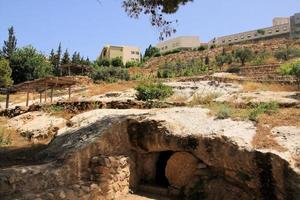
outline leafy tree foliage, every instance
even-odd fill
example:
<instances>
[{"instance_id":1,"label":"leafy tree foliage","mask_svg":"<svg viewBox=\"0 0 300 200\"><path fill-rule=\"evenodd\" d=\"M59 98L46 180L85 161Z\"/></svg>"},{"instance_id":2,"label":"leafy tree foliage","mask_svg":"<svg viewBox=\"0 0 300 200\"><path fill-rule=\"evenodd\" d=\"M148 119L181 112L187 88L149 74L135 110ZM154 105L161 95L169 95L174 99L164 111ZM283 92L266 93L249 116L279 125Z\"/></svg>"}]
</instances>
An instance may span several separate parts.
<instances>
[{"instance_id":1,"label":"leafy tree foliage","mask_svg":"<svg viewBox=\"0 0 300 200\"><path fill-rule=\"evenodd\" d=\"M61 62L61 65L70 64L71 61L70 56L67 48L63 55Z\"/></svg>"},{"instance_id":2,"label":"leafy tree foliage","mask_svg":"<svg viewBox=\"0 0 300 200\"><path fill-rule=\"evenodd\" d=\"M45 56L37 51L34 47L30 46L26 46L17 50L13 55L10 63L12 70L12 77L14 81L15 84L20 83L26 81L44 77L51 75L52 75L52 67L51 63L47 60Z\"/></svg>"},{"instance_id":3,"label":"leafy tree foliage","mask_svg":"<svg viewBox=\"0 0 300 200\"><path fill-rule=\"evenodd\" d=\"M130 78L128 71L129 70L119 67L99 67L93 72L92 77L92 79L96 82L100 81L111 82L115 82L118 80L129 80Z\"/></svg>"},{"instance_id":4,"label":"leafy tree foliage","mask_svg":"<svg viewBox=\"0 0 300 200\"><path fill-rule=\"evenodd\" d=\"M119 57L115 58L111 60L111 65L115 67L123 67L123 62L121 58Z\"/></svg>"},{"instance_id":5,"label":"leafy tree foliage","mask_svg":"<svg viewBox=\"0 0 300 200\"><path fill-rule=\"evenodd\" d=\"M231 64L233 60L231 54L225 53L227 52L223 49L222 53L219 55L217 55L215 59L216 59L216 62L219 67L222 68L224 64Z\"/></svg>"},{"instance_id":6,"label":"leafy tree foliage","mask_svg":"<svg viewBox=\"0 0 300 200\"><path fill-rule=\"evenodd\" d=\"M127 68L134 67L138 67L139 65L140 64L136 61L128 61L125 66Z\"/></svg>"},{"instance_id":7,"label":"leafy tree foliage","mask_svg":"<svg viewBox=\"0 0 300 200\"><path fill-rule=\"evenodd\" d=\"M4 45L2 51L2 53L1 53L6 59L10 60L13 54L16 50L17 40L15 35L13 26L8 29L8 33L9 33L7 41L4 41Z\"/></svg>"},{"instance_id":8,"label":"leafy tree foliage","mask_svg":"<svg viewBox=\"0 0 300 200\"><path fill-rule=\"evenodd\" d=\"M8 86L12 84L11 76L12 72L11 68L10 68L8 60L4 59L0 59L0 87L1 87L5 86L4 87Z\"/></svg>"},{"instance_id":9,"label":"leafy tree foliage","mask_svg":"<svg viewBox=\"0 0 300 200\"><path fill-rule=\"evenodd\" d=\"M98 66L102 66L109 67L111 65L111 61L108 59L104 59L106 58L100 59L101 58L97 59L96 63L97 63Z\"/></svg>"},{"instance_id":10,"label":"leafy tree foliage","mask_svg":"<svg viewBox=\"0 0 300 200\"><path fill-rule=\"evenodd\" d=\"M72 56L72 63L75 64L80 64L81 59L79 51L78 53L76 50Z\"/></svg>"},{"instance_id":11,"label":"leafy tree foliage","mask_svg":"<svg viewBox=\"0 0 300 200\"><path fill-rule=\"evenodd\" d=\"M149 46L150 47L146 48L144 56L144 58L150 58L154 56L155 56L155 55L160 53L160 50L158 48L154 47L151 46L153 45L149 45Z\"/></svg>"},{"instance_id":12,"label":"leafy tree foliage","mask_svg":"<svg viewBox=\"0 0 300 200\"><path fill-rule=\"evenodd\" d=\"M288 45L284 48L280 49L274 53L274 57L278 60L288 61L288 60L296 57L300 57L300 49L290 48Z\"/></svg>"},{"instance_id":13,"label":"leafy tree foliage","mask_svg":"<svg viewBox=\"0 0 300 200\"><path fill-rule=\"evenodd\" d=\"M280 72L284 75L292 75L296 77L298 84L299 87L300 85L300 61L298 61L300 60L288 63L283 64L280 68Z\"/></svg>"},{"instance_id":14,"label":"leafy tree foliage","mask_svg":"<svg viewBox=\"0 0 300 200\"><path fill-rule=\"evenodd\" d=\"M246 48L240 48L242 49L238 49L236 50L234 55L236 59L238 59L241 63L242 66L244 66L246 62L251 60L253 56L253 52L250 49Z\"/></svg>"},{"instance_id":15,"label":"leafy tree foliage","mask_svg":"<svg viewBox=\"0 0 300 200\"><path fill-rule=\"evenodd\" d=\"M137 18L142 14L149 15L150 17L151 25L160 29L160 38L162 41L165 37L169 37L171 34L176 32L172 25L173 21L166 20L163 16L163 14L172 14L178 11L180 5L184 5L189 2L191 2L194 0L157 0L153 1L135 0L123 0L123 7L129 16L133 18Z\"/></svg>"}]
</instances>

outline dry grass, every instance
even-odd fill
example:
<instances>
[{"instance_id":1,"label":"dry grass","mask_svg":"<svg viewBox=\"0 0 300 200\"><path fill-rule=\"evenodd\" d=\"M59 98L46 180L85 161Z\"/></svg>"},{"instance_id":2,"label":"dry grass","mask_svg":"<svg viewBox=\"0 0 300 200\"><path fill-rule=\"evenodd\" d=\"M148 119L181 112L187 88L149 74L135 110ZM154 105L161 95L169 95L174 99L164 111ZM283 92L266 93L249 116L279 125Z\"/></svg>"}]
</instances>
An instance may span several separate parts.
<instances>
[{"instance_id":1,"label":"dry grass","mask_svg":"<svg viewBox=\"0 0 300 200\"><path fill-rule=\"evenodd\" d=\"M261 83L247 82L242 84L243 88L244 91L248 92L259 91L259 90L264 91L272 91L276 92L285 91L299 91L299 88L296 86L287 85L275 84Z\"/></svg>"},{"instance_id":2,"label":"dry grass","mask_svg":"<svg viewBox=\"0 0 300 200\"><path fill-rule=\"evenodd\" d=\"M128 89L133 88L138 85L138 82L134 81L121 81L123 82L112 83L94 84L90 86L89 86L87 94L89 96L93 96L103 94L108 92L117 91L123 91Z\"/></svg>"},{"instance_id":3,"label":"dry grass","mask_svg":"<svg viewBox=\"0 0 300 200\"><path fill-rule=\"evenodd\" d=\"M263 114L258 117L257 130L257 132L252 142L253 146L256 148L267 148L274 149L278 151L286 151L286 149L280 146L276 141L271 134L271 129L277 126L295 126L300 127L300 109L292 108L289 108L285 109L281 109L275 114L277 115L271 115Z\"/></svg>"},{"instance_id":4,"label":"dry grass","mask_svg":"<svg viewBox=\"0 0 300 200\"><path fill-rule=\"evenodd\" d=\"M197 95L197 94L193 96L193 98L191 102L189 104L190 106L203 105L207 105L212 103L214 99L218 98L221 95L217 93L211 93L209 94Z\"/></svg>"}]
</instances>

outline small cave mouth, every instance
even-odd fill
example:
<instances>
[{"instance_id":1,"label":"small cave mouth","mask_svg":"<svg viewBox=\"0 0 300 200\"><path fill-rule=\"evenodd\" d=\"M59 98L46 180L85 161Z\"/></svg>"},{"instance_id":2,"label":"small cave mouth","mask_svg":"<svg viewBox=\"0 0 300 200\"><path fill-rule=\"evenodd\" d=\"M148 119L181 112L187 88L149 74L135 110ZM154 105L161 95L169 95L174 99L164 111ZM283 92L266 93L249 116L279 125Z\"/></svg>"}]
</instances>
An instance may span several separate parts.
<instances>
[{"instance_id":1,"label":"small cave mouth","mask_svg":"<svg viewBox=\"0 0 300 200\"><path fill-rule=\"evenodd\" d=\"M159 155L158 159L156 163L156 169L155 180L155 184L162 187L168 187L169 185L168 178L167 180L166 173L166 169L167 163L170 158L174 152L170 151L163 151L165 152L160 152Z\"/></svg>"}]
</instances>

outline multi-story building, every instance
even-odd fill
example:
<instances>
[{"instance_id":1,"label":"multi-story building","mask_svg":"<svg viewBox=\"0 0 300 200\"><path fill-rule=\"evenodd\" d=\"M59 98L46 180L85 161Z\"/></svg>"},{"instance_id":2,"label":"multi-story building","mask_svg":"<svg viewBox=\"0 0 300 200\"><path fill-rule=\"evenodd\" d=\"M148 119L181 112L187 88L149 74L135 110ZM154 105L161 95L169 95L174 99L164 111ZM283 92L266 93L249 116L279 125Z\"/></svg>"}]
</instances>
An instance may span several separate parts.
<instances>
[{"instance_id":1,"label":"multi-story building","mask_svg":"<svg viewBox=\"0 0 300 200\"><path fill-rule=\"evenodd\" d=\"M281 38L289 38L296 39L300 38L300 13L298 13L288 18L274 18L273 21L273 26L271 27L263 28L250 31L246 32L239 33L231 35L215 38L209 42L209 46L215 45L217 46L228 45L246 42L248 41L252 41L264 39Z\"/></svg>"},{"instance_id":2,"label":"multi-story building","mask_svg":"<svg viewBox=\"0 0 300 200\"><path fill-rule=\"evenodd\" d=\"M136 47L128 46L118 46L106 45L102 50L100 57L101 58L109 59L110 60L118 57L122 59L123 63L125 64L130 61L133 61L140 62L141 56L141 52L140 48Z\"/></svg>"},{"instance_id":3,"label":"multi-story building","mask_svg":"<svg viewBox=\"0 0 300 200\"><path fill-rule=\"evenodd\" d=\"M156 46L160 51L162 53L169 51L171 51L177 49L189 49L198 47L202 44L201 43L198 36L181 36L169 40L163 41L157 44Z\"/></svg>"}]
</instances>

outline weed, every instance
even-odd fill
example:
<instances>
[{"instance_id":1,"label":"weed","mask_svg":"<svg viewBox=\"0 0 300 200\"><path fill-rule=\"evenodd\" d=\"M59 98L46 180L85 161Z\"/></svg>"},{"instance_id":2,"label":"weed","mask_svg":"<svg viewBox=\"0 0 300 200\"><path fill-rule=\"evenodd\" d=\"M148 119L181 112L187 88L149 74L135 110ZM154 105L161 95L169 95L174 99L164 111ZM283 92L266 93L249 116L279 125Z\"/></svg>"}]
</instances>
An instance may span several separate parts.
<instances>
[{"instance_id":1,"label":"weed","mask_svg":"<svg viewBox=\"0 0 300 200\"><path fill-rule=\"evenodd\" d=\"M251 109L249 113L249 117L248 118L252 121L257 121L258 116L265 113L271 115L273 113L277 112L279 107L277 102L272 102L268 103L264 103L257 105L253 106L255 107Z\"/></svg>"},{"instance_id":2,"label":"weed","mask_svg":"<svg viewBox=\"0 0 300 200\"><path fill-rule=\"evenodd\" d=\"M212 103L214 99L218 98L221 95L217 93L211 93L209 94L202 95L196 94L194 95L192 101L190 102L190 106L201 105L207 105Z\"/></svg>"},{"instance_id":3,"label":"weed","mask_svg":"<svg viewBox=\"0 0 300 200\"><path fill-rule=\"evenodd\" d=\"M222 105L220 106L218 111L217 114L217 119L226 119L230 117L232 112L230 107L229 106L224 104L225 105Z\"/></svg>"}]
</instances>

